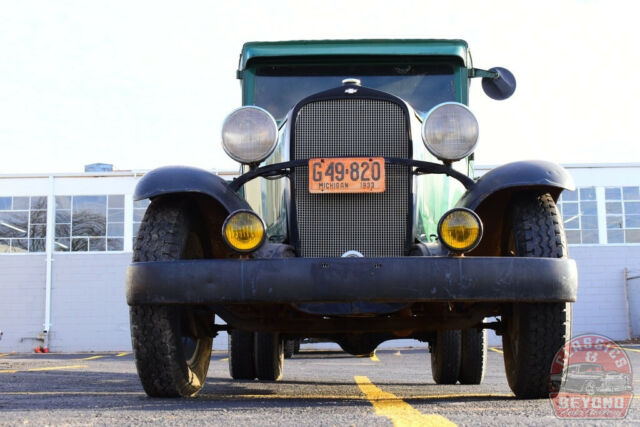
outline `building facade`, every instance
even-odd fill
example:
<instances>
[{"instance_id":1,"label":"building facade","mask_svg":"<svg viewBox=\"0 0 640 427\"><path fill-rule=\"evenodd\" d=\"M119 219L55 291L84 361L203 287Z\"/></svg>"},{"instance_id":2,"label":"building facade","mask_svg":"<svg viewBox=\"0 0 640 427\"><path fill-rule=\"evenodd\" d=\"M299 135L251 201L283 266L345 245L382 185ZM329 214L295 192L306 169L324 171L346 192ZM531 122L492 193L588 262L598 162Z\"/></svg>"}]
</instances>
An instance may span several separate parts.
<instances>
[{"instance_id":1,"label":"building facade","mask_svg":"<svg viewBox=\"0 0 640 427\"><path fill-rule=\"evenodd\" d=\"M131 258L133 243L148 202L133 202L132 193L143 172L121 172L98 171L77 174L33 175L0 175L0 332L0 352L31 351L37 346L46 346L52 351L113 351L130 349L128 310L125 300L125 272ZM570 245L570 256L577 260L580 280L579 300L574 306L574 333L596 332L620 340L640 335L640 255L640 164L566 166L576 181L577 191L563 193L559 205ZM214 342L214 348L226 348L226 336L222 333ZM491 168L477 167L478 175ZM491 343L499 343L493 335Z\"/></svg>"}]
</instances>

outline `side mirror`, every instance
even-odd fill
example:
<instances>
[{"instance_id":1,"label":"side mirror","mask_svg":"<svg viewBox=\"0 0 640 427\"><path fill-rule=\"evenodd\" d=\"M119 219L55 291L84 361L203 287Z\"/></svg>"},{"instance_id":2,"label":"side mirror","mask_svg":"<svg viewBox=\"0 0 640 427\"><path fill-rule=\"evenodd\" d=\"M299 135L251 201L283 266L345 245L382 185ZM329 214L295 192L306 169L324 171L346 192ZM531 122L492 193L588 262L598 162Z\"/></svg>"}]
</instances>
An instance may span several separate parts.
<instances>
[{"instance_id":1,"label":"side mirror","mask_svg":"<svg viewBox=\"0 0 640 427\"><path fill-rule=\"evenodd\" d=\"M497 100L504 100L510 97L515 92L516 86L516 80L513 74L507 69L500 67L496 67L489 70L491 72L496 73L496 77L482 77L482 87L485 93L491 98Z\"/></svg>"}]
</instances>

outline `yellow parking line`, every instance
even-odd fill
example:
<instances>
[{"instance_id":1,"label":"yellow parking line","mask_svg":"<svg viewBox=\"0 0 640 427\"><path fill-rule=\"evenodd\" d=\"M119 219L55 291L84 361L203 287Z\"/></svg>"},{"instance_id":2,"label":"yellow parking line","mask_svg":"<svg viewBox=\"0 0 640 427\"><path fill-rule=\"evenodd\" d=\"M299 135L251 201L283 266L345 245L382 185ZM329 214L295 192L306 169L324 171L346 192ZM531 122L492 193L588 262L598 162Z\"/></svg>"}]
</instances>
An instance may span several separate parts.
<instances>
[{"instance_id":1,"label":"yellow parking line","mask_svg":"<svg viewBox=\"0 0 640 427\"><path fill-rule=\"evenodd\" d=\"M131 353L126 352L122 352L118 354L117 353L116 357L122 357L127 355Z\"/></svg>"},{"instance_id":2,"label":"yellow parking line","mask_svg":"<svg viewBox=\"0 0 640 427\"><path fill-rule=\"evenodd\" d=\"M102 355L96 355L98 356L94 356L78 359L79 360L93 360L101 358L102 358L106 357Z\"/></svg>"},{"instance_id":3,"label":"yellow parking line","mask_svg":"<svg viewBox=\"0 0 640 427\"><path fill-rule=\"evenodd\" d=\"M19 371L15 370L5 369L7 370L0 370L0 374L5 373L16 373Z\"/></svg>"},{"instance_id":4,"label":"yellow parking line","mask_svg":"<svg viewBox=\"0 0 640 427\"><path fill-rule=\"evenodd\" d=\"M67 366L47 367L39 368L35 368L27 369L26 371L30 372L51 371L58 370L79 369L88 368L88 366L86 365L69 365Z\"/></svg>"},{"instance_id":5,"label":"yellow parking line","mask_svg":"<svg viewBox=\"0 0 640 427\"><path fill-rule=\"evenodd\" d=\"M489 347L490 350L496 352L500 354L503 354L503 351L498 349L494 347Z\"/></svg>"},{"instance_id":6,"label":"yellow parking line","mask_svg":"<svg viewBox=\"0 0 640 427\"><path fill-rule=\"evenodd\" d=\"M639 352L640 354L640 349L634 349L630 348L622 347L623 350L628 351Z\"/></svg>"},{"instance_id":7,"label":"yellow parking line","mask_svg":"<svg viewBox=\"0 0 640 427\"><path fill-rule=\"evenodd\" d=\"M227 358L223 358L219 360L222 362L227 361L229 360L228 356Z\"/></svg>"},{"instance_id":8,"label":"yellow parking line","mask_svg":"<svg viewBox=\"0 0 640 427\"><path fill-rule=\"evenodd\" d=\"M375 386L366 376L355 376L354 378L361 391L367 398L374 408L376 414L386 417L392 421L395 427L412 426L417 425L440 426L455 426L455 424L443 416L435 414L424 415L403 400L393 394L385 392Z\"/></svg>"},{"instance_id":9,"label":"yellow parking line","mask_svg":"<svg viewBox=\"0 0 640 427\"><path fill-rule=\"evenodd\" d=\"M370 361L371 360L375 362L379 362L380 361L376 354L375 355L375 351L370 357Z\"/></svg>"},{"instance_id":10,"label":"yellow parking line","mask_svg":"<svg viewBox=\"0 0 640 427\"><path fill-rule=\"evenodd\" d=\"M0 357L8 356L10 354L8 353L0 353Z\"/></svg>"}]
</instances>

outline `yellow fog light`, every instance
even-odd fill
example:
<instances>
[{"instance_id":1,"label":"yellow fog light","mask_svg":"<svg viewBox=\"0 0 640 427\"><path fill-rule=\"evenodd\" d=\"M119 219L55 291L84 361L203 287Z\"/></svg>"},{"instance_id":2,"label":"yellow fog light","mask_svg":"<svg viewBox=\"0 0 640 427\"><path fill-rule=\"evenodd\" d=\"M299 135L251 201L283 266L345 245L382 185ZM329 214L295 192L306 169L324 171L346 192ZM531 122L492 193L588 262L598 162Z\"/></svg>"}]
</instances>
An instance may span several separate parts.
<instances>
[{"instance_id":1,"label":"yellow fog light","mask_svg":"<svg viewBox=\"0 0 640 427\"><path fill-rule=\"evenodd\" d=\"M475 248L478 244L482 236L482 223L476 213L466 208L456 208L445 213L438 224L438 234L443 244L452 251L457 252L468 252Z\"/></svg>"},{"instance_id":2,"label":"yellow fog light","mask_svg":"<svg viewBox=\"0 0 640 427\"><path fill-rule=\"evenodd\" d=\"M253 212L248 210L239 210L230 214L225 221L222 228L222 232L225 242L233 249L239 252L250 252L259 248L263 243L266 237L265 226L261 218Z\"/></svg>"}]
</instances>

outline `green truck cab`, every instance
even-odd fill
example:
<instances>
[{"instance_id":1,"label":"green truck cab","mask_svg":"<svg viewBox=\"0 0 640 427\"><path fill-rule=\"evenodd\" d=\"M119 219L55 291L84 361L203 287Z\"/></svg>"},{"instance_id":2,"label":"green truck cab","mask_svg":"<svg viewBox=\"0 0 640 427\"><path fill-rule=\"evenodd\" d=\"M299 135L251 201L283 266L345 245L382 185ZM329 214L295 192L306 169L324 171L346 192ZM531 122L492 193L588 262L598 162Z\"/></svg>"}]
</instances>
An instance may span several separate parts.
<instances>
[{"instance_id":1,"label":"green truck cab","mask_svg":"<svg viewBox=\"0 0 640 427\"><path fill-rule=\"evenodd\" d=\"M566 238L555 203L563 189L573 189L572 179L560 166L544 161L522 161L499 166L478 179L473 178L473 155L479 136L479 124L468 107L469 85L478 76L488 97L505 100L515 91L515 78L506 68L478 69L472 65L467 44L461 40L348 40L245 43L236 76L241 80L243 106L230 113L221 127L224 152L242 165L242 173L230 183L204 170L187 167L163 167L147 173L139 182L133 198L152 200L139 231L127 277L127 299L131 312L132 341L140 380L149 396L194 396L206 378L213 337L221 330L229 331L229 365L232 379L278 380L282 376L284 343L303 338L332 339L352 354L370 354L383 340L413 338L430 343L432 379L439 384L480 384L486 359L486 328L502 334L508 383L517 397L548 397L548 379L554 355L570 337L571 305L577 294L576 263L567 258ZM214 324L214 314L226 321L225 325Z\"/></svg>"}]
</instances>

